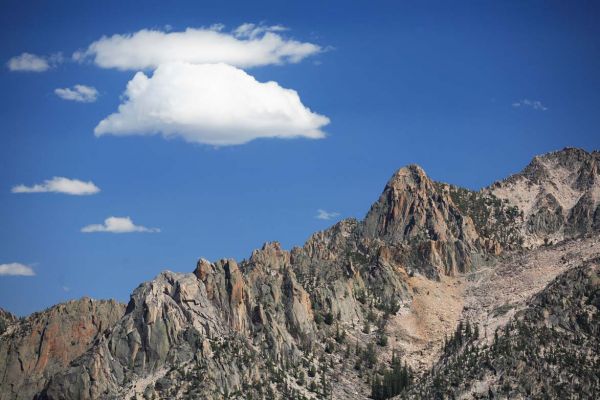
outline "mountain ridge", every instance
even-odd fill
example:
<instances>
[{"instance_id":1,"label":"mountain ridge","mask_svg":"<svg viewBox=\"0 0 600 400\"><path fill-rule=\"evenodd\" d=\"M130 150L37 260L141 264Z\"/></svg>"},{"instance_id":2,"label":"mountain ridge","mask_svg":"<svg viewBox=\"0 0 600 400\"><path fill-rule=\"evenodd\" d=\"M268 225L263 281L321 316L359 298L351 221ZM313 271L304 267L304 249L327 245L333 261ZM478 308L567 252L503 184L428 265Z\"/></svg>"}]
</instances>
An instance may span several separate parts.
<instances>
[{"instance_id":1,"label":"mountain ridge","mask_svg":"<svg viewBox=\"0 0 600 400\"><path fill-rule=\"evenodd\" d=\"M244 260L223 259L212 262L200 258L193 273L183 274L166 271L135 289L122 317L65 367L40 384L39 399L152 398L254 398L273 397L304 398L327 397L358 399L369 395L369 382L398 355L403 357L412 377L422 376L439 356L445 334L451 333L460 319L471 318L484 329L500 326L520 307L526 307L526 299L499 316L486 302L508 301L511 287L504 285L512 271L523 270L520 275L528 285L523 291L540 291L554 277L574 266L563 260L574 247L588 246L589 258L600 252L597 243L599 203L599 154L574 148L537 157L523 171L478 192L431 180L419 166L411 165L396 170L363 220L346 219L310 236L303 246L284 251L278 242L267 242ZM564 191L578 198L568 210L561 205L559 220L555 203L541 201ZM483 291L477 288L495 279L492 271L509 275L497 283L497 299L484 296L495 288ZM517 257L509 271L501 265L511 257ZM532 186L537 190L535 198L523 198ZM539 257L551 260L544 267L534 264ZM9 343L8 335L1 335L0 344Z\"/></svg>"}]
</instances>

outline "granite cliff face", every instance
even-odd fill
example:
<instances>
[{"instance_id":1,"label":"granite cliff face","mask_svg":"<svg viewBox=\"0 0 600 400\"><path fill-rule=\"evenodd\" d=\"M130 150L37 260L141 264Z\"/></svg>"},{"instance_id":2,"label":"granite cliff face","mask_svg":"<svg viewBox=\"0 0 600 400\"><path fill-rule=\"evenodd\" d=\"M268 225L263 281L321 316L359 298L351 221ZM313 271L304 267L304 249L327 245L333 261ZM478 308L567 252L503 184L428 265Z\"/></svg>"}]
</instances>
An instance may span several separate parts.
<instances>
[{"instance_id":1,"label":"granite cliff face","mask_svg":"<svg viewBox=\"0 0 600 400\"><path fill-rule=\"evenodd\" d=\"M24 319L18 320L13 316L8 316L9 323L0 337L0 399L31 399L42 390L50 377L68 366L70 362L80 356L109 328L123 316L124 306L113 301L96 301L86 298L61 304L39 313L35 313Z\"/></svg>"},{"instance_id":2,"label":"granite cliff face","mask_svg":"<svg viewBox=\"0 0 600 400\"><path fill-rule=\"evenodd\" d=\"M123 315L106 322L56 367L42 367L33 375L30 396L47 399L200 398L329 398L362 399L370 395L373 382L404 378L395 390L413 387L411 397L428 391L426 371L445 360L444 337L453 334L459 321L470 320L485 332L506 325L516 312L529 306L529 296L539 293L556 276L576 266L566 260L578 251L582 264L600 255L598 240L598 152L568 149L538 157L521 173L478 192L432 181L418 165L402 168L393 175L363 220L347 219L311 236L304 245L286 252L277 242L267 243L245 260L199 260L193 273L182 274L166 271L135 289ZM5 399L22 398L14 389L25 381L13 375L4 374L0 389ZM18 324L11 320L0 344L13 348L29 334L10 334ZM87 311L96 322L100 308ZM40 357L28 354L28 362ZM1 354L23 354L13 350Z\"/></svg>"}]
</instances>

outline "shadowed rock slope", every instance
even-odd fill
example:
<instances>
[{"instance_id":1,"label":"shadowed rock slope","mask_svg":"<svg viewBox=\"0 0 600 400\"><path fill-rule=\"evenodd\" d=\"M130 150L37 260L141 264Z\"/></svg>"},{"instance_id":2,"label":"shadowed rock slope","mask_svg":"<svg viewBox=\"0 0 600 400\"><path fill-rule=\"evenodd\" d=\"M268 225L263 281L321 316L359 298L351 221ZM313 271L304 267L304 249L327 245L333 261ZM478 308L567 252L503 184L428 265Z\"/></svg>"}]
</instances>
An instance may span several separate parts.
<instances>
[{"instance_id":1,"label":"shadowed rock slope","mask_svg":"<svg viewBox=\"0 0 600 400\"><path fill-rule=\"evenodd\" d=\"M559 240L555 233L529 229L533 215L546 203L536 202L528 209L519 199L528 186L520 181L534 175L526 172L478 192L432 181L420 167L413 165L397 170L363 220L347 219L311 236L303 246L286 251L277 243L268 243L241 262L225 259L212 262L201 259L192 274L166 272L134 290L124 316L96 339L90 349L53 375L38 396L45 399L290 398L326 398L363 399L372 394L372 382L402 379L402 389L415 385L440 355L443 337L453 332L459 320L469 317L483 300L482 311L505 305L507 292L486 291L487 297L478 294L488 278L498 288L508 288L509 271L497 267L511 257L563 257L565 249L553 253L536 247ZM562 239L597 235L595 222L597 163L598 154L569 149L535 159L564 161L543 161L550 172L539 178L537 185L562 193L577 190L592 200L582 212L563 212ZM557 263L557 268L542 270L547 279L535 278L522 290L526 293L540 291L555 272L570 268L570 263ZM504 324L506 320L481 311L476 320L486 329ZM583 176L576 190L572 179L557 179L569 175ZM519 268L538 268L534 262L528 263ZM585 240L565 246L584 246ZM523 271L522 277L535 276Z\"/></svg>"}]
</instances>

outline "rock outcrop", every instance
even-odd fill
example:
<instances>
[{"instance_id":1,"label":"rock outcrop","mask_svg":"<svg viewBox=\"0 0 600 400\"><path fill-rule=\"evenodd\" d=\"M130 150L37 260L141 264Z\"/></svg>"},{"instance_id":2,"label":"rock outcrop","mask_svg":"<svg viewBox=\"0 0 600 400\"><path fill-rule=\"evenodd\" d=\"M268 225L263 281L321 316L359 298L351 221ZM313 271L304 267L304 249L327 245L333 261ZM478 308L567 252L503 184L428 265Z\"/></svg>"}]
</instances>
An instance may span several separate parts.
<instances>
[{"instance_id":1,"label":"rock outcrop","mask_svg":"<svg viewBox=\"0 0 600 400\"><path fill-rule=\"evenodd\" d=\"M8 327L12 324L18 321L18 319L16 316L9 312L0 308L0 335L5 332Z\"/></svg>"},{"instance_id":2,"label":"rock outcrop","mask_svg":"<svg viewBox=\"0 0 600 400\"><path fill-rule=\"evenodd\" d=\"M31 399L42 390L51 376L67 367L69 363L86 352L99 337L122 317L125 306L114 301L98 301L87 298L82 299L57 305L42 312L36 313L19 321L13 316L7 317L11 322L0 336L0 399Z\"/></svg>"}]
</instances>

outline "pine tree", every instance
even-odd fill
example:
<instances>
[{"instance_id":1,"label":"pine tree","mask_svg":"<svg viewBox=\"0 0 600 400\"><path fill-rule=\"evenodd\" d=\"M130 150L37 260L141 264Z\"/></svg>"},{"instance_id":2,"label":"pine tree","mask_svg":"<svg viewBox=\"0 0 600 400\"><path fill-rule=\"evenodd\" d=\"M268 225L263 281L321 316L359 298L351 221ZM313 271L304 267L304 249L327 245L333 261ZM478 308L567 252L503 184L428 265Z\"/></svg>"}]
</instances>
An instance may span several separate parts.
<instances>
[{"instance_id":1,"label":"pine tree","mask_svg":"<svg viewBox=\"0 0 600 400\"><path fill-rule=\"evenodd\" d=\"M370 322L367 318L364 322L363 329L363 333L368 334L372 331L371 330Z\"/></svg>"},{"instance_id":2,"label":"pine tree","mask_svg":"<svg viewBox=\"0 0 600 400\"><path fill-rule=\"evenodd\" d=\"M469 320L466 321L465 332L465 337L468 341L471 338L472 334L471 325Z\"/></svg>"},{"instance_id":3,"label":"pine tree","mask_svg":"<svg viewBox=\"0 0 600 400\"><path fill-rule=\"evenodd\" d=\"M305 375L304 371L300 371L296 382L299 386L303 386L305 383Z\"/></svg>"},{"instance_id":4,"label":"pine tree","mask_svg":"<svg viewBox=\"0 0 600 400\"><path fill-rule=\"evenodd\" d=\"M393 352L391 369L384 370L382 379L378 374L374 375L371 382L371 386L372 398L376 400L381 400L393 397L401 393L410 385L412 378L412 372L405 362L404 365Z\"/></svg>"},{"instance_id":5,"label":"pine tree","mask_svg":"<svg viewBox=\"0 0 600 400\"><path fill-rule=\"evenodd\" d=\"M464 322L460 321L457 327L455 334L455 339L457 343L459 346L462 345L463 341L463 323Z\"/></svg>"},{"instance_id":6,"label":"pine tree","mask_svg":"<svg viewBox=\"0 0 600 400\"><path fill-rule=\"evenodd\" d=\"M321 391L324 397L327 395L327 388L326 375L327 365L325 361L323 359L320 370L321 386Z\"/></svg>"}]
</instances>

